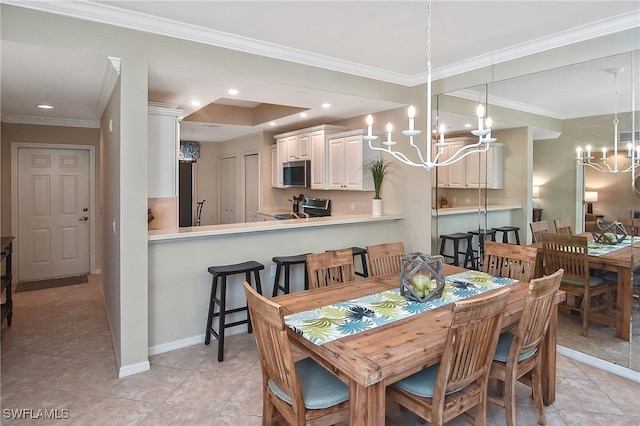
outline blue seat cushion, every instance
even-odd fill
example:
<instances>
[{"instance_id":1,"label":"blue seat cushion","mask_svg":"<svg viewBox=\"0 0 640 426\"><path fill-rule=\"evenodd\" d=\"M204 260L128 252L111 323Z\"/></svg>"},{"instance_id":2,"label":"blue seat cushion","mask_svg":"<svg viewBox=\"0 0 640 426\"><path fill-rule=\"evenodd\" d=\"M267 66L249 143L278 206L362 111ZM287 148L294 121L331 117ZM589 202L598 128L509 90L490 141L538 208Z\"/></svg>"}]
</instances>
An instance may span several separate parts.
<instances>
[{"instance_id":1,"label":"blue seat cushion","mask_svg":"<svg viewBox=\"0 0 640 426\"><path fill-rule=\"evenodd\" d=\"M618 274L615 272L610 271L603 274L602 277L605 280L617 282L618 280ZM635 287L640 285L640 273L633 273L632 276L632 283Z\"/></svg>"},{"instance_id":2,"label":"blue seat cushion","mask_svg":"<svg viewBox=\"0 0 640 426\"><path fill-rule=\"evenodd\" d=\"M562 283L565 284L575 286L584 287L584 283L580 280L576 280L568 278L563 277L562 279ZM595 287L600 285L603 284L604 280L600 277L590 276L589 279L589 283L590 287Z\"/></svg>"},{"instance_id":3,"label":"blue seat cushion","mask_svg":"<svg viewBox=\"0 0 640 426\"><path fill-rule=\"evenodd\" d=\"M500 335L494 357L494 360L505 363L507 362L509 353L513 340L515 337L511 332L507 332ZM537 352L535 348L521 354L518 358L518 363L532 356Z\"/></svg>"},{"instance_id":4,"label":"blue seat cushion","mask_svg":"<svg viewBox=\"0 0 640 426\"><path fill-rule=\"evenodd\" d=\"M416 373L395 383L396 386L410 393L417 395L421 397L432 398L439 369L440 364L438 363Z\"/></svg>"},{"instance_id":5,"label":"blue seat cushion","mask_svg":"<svg viewBox=\"0 0 640 426\"><path fill-rule=\"evenodd\" d=\"M303 396L304 404L307 409L324 409L341 403L349 399L349 390L347 385L341 381L319 364L310 358L306 358L295 363L296 370L299 378ZM289 404L292 404L292 398L271 380L269 380L268 385L275 395Z\"/></svg>"}]
</instances>

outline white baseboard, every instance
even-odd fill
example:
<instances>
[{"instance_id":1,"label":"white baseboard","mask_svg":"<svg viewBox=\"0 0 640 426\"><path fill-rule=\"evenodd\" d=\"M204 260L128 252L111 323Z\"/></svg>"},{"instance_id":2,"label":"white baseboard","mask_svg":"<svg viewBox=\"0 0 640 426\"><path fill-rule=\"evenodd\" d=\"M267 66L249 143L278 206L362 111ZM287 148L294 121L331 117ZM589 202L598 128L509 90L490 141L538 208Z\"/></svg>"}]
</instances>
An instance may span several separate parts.
<instances>
[{"instance_id":1,"label":"white baseboard","mask_svg":"<svg viewBox=\"0 0 640 426\"><path fill-rule=\"evenodd\" d=\"M121 378L139 373L150 370L150 365L149 361L139 363L120 367L118 377Z\"/></svg>"},{"instance_id":2,"label":"white baseboard","mask_svg":"<svg viewBox=\"0 0 640 426\"><path fill-rule=\"evenodd\" d=\"M631 380L640 384L640 372L615 364L609 362L575 350L563 346L557 345L557 353L583 363L600 369L622 377Z\"/></svg>"},{"instance_id":3,"label":"white baseboard","mask_svg":"<svg viewBox=\"0 0 640 426\"><path fill-rule=\"evenodd\" d=\"M203 344L204 342L205 334L194 336L187 338L174 341L154 346L148 348L149 355L155 355L179 349L197 344Z\"/></svg>"}]
</instances>

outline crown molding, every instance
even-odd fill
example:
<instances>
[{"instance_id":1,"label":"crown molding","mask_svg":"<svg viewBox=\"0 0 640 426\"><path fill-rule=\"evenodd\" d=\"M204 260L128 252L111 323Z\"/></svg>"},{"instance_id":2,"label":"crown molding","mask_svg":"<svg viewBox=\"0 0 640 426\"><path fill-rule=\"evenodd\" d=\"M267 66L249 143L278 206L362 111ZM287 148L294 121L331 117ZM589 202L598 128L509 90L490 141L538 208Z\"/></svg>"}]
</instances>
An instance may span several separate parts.
<instances>
[{"instance_id":1,"label":"crown molding","mask_svg":"<svg viewBox=\"0 0 640 426\"><path fill-rule=\"evenodd\" d=\"M108 5L84 1L63 1L48 2L28 0L0 0L4 4L72 17L186 40L253 54L378 80L410 87L425 83L427 79L426 71L417 75L409 76L309 52L206 28L181 22L122 9ZM432 78L436 80L467 72L575 43L635 28L640 26L637 11L632 11L524 43L495 51L488 54L472 58L447 66L432 69Z\"/></svg>"},{"instance_id":2,"label":"crown molding","mask_svg":"<svg viewBox=\"0 0 640 426\"><path fill-rule=\"evenodd\" d=\"M31 116L11 115L2 118L2 123L38 125L58 126L65 127L92 128L100 128L100 122L97 120L63 119Z\"/></svg>"},{"instance_id":3,"label":"crown molding","mask_svg":"<svg viewBox=\"0 0 640 426\"><path fill-rule=\"evenodd\" d=\"M549 108L545 108L508 99L488 94L489 104L527 113L563 120L568 118L568 114L566 112ZM466 89L464 89L446 93L449 95L473 101L478 101L478 92Z\"/></svg>"}]
</instances>

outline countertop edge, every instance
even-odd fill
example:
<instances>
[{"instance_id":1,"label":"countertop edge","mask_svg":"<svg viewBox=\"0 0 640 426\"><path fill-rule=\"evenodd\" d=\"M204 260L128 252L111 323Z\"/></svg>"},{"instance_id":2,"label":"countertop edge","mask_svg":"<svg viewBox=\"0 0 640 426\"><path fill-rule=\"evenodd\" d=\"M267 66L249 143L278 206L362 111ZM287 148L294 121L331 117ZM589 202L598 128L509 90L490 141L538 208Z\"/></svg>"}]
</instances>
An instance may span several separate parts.
<instances>
[{"instance_id":1,"label":"countertop edge","mask_svg":"<svg viewBox=\"0 0 640 426\"><path fill-rule=\"evenodd\" d=\"M476 206L474 207L456 207L440 209L438 210L432 209L432 216L442 216L459 214L474 213L478 213L478 207ZM522 205L487 205L487 211L492 211L511 210L518 209L522 208ZM485 211L481 206L481 212Z\"/></svg>"},{"instance_id":2,"label":"countertop edge","mask_svg":"<svg viewBox=\"0 0 640 426\"><path fill-rule=\"evenodd\" d=\"M358 223L386 221L400 220L404 218L402 215L393 215L373 216L370 214L362 215L345 215L304 219L251 222L221 225L214 225L195 227L190 227L156 230L152 230L148 231L148 241L153 242L171 240L238 234L284 230L312 227L338 225Z\"/></svg>"}]
</instances>

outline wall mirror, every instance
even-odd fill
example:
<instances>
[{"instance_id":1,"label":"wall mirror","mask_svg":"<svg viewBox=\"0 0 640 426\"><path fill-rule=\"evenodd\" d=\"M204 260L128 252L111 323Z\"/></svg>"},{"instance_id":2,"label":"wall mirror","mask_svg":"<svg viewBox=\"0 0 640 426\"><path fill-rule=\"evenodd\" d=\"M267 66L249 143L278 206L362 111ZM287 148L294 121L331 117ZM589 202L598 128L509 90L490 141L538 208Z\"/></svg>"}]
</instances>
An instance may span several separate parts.
<instances>
[{"instance_id":1,"label":"wall mirror","mask_svg":"<svg viewBox=\"0 0 640 426\"><path fill-rule=\"evenodd\" d=\"M598 159L601 147L607 147L610 162L613 156L614 138L613 120L616 114L619 121L618 133L629 133L639 128L638 99L632 95L638 91L637 71L639 54L635 52L601 58L491 83L486 88L478 86L445 94L439 101L441 108L462 114L470 109L465 104L472 102L476 104L486 96L489 114L494 120L494 128L499 139L512 129L523 129L524 155L531 157L529 173L511 174L515 178L527 180L520 191L508 194L500 190L488 190L489 204L517 202L523 206L522 214L526 215L532 206L533 185L538 187L537 207L543 208L542 220L547 220L551 229L555 218L570 217L577 232L584 232L585 213L584 190L598 192L598 201L593 203L594 213L608 220L617 220L622 217L638 217L640 209L640 178L636 177L637 173L603 173L587 167L578 167L576 163L576 147L589 144L598 149ZM587 338L578 331L579 320L561 315L558 343L567 348L590 355L608 362L640 371L640 348L638 326L640 322L640 304L636 298L631 301L631 340L615 338L615 328L591 324ZM505 151L505 174L513 173L516 167L509 162L516 159L511 150L517 149L510 136ZM618 144L620 167L625 161L626 141ZM437 218L441 229L446 217L442 216ZM517 221L517 213L509 219ZM494 213L489 211L489 223ZM530 215L524 222L532 220Z\"/></svg>"}]
</instances>

